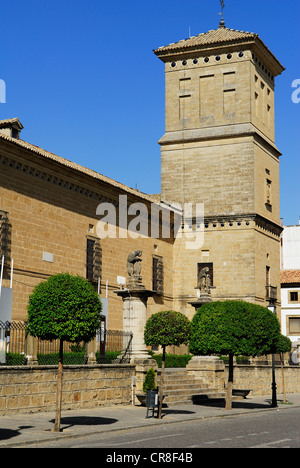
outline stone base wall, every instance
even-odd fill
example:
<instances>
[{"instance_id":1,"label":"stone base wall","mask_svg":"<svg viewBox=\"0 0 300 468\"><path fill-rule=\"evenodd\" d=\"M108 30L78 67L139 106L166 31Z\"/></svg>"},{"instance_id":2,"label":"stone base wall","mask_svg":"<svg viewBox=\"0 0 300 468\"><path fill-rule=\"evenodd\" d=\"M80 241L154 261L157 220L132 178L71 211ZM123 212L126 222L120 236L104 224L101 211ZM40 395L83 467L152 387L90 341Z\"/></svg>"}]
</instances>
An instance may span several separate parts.
<instances>
[{"instance_id":1,"label":"stone base wall","mask_svg":"<svg viewBox=\"0 0 300 468\"><path fill-rule=\"evenodd\" d=\"M124 405L129 405L133 403L134 394L141 391L140 387L146 371L146 367L134 365L118 365L64 366L63 398L63 411L105 406ZM45 411L56 411L57 368L53 366L40 366L38 367L0 367L0 416L19 413L33 413ZM261 395L271 395L272 369L270 365L234 365L234 388L247 389L251 390L250 396ZM221 362L213 362L199 365L195 362L187 366L187 370L198 379L202 379L209 388L224 388L228 379L228 367ZM285 393L298 393L300 386L300 366L284 366ZM283 386L282 371L280 366L276 366L276 381L278 399L283 392ZM133 377L140 381L140 386Z\"/></svg>"},{"instance_id":2,"label":"stone base wall","mask_svg":"<svg viewBox=\"0 0 300 468\"><path fill-rule=\"evenodd\" d=\"M251 389L250 396L259 395L271 395L272 373L272 369L271 365L234 365L234 379L233 388L246 389ZM300 366L283 366L283 371L285 391L287 393L296 393L300 391ZM283 380L281 366L275 366L275 377L277 389L277 395L283 394ZM225 385L228 379L228 365L225 368Z\"/></svg>"},{"instance_id":3,"label":"stone base wall","mask_svg":"<svg viewBox=\"0 0 300 468\"><path fill-rule=\"evenodd\" d=\"M135 366L123 364L125 365L68 366L64 366L63 397L63 403L62 410L69 410L117 405L129 405L132 401L132 384L135 373ZM0 367L0 415L19 413L34 413L42 411L55 411L56 405L57 373L57 367L49 366L40 366L38 367Z\"/></svg>"}]
</instances>

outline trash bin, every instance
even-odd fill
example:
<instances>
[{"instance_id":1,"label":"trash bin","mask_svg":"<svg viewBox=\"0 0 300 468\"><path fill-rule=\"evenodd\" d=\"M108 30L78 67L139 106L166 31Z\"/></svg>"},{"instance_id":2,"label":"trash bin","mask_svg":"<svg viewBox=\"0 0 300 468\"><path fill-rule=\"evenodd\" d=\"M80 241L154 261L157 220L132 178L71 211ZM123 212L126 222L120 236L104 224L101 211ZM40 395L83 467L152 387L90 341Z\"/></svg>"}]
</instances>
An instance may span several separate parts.
<instances>
[{"instance_id":1,"label":"trash bin","mask_svg":"<svg viewBox=\"0 0 300 468\"><path fill-rule=\"evenodd\" d=\"M146 400L147 414L146 418L148 418L149 412L149 410L152 410L152 416L154 416L154 411L157 410L158 412L158 405L159 401L158 396L158 390L148 390L146 396Z\"/></svg>"}]
</instances>

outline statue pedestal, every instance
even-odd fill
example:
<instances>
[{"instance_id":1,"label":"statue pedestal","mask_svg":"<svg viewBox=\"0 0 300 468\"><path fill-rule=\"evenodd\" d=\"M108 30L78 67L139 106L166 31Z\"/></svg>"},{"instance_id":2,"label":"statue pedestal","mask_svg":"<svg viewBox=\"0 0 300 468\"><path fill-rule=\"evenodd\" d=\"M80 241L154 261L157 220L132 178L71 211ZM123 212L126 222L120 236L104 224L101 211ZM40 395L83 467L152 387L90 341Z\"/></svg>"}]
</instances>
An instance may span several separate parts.
<instances>
[{"instance_id":1,"label":"statue pedestal","mask_svg":"<svg viewBox=\"0 0 300 468\"><path fill-rule=\"evenodd\" d=\"M210 295L208 294L204 294L202 295L194 301L191 301L188 303L194 307L196 312L197 312L198 309L204 304L212 302L212 299Z\"/></svg>"},{"instance_id":2,"label":"statue pedestal","mask_svg":"<svg viewBox=\"0 0 300 468\"><path fill-rule=\"evenodd\" d=\"M149 359L148 351L144 341L144 333L147 317L147 302L149 297L153 296L155 292L150 290L146 290L142 284L132 283L130 289L122 289L114 291L114 292L123 299L123 332L133 332L131 362L136 361L136 359Z\"/></svg>"}]
</instances>

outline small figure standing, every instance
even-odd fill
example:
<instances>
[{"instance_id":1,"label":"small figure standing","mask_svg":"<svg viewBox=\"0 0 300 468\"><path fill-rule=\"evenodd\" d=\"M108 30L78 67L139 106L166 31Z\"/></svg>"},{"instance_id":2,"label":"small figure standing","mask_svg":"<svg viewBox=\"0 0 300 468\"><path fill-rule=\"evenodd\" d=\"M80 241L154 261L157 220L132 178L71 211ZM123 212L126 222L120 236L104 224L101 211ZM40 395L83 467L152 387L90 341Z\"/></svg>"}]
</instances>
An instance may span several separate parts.
<instances>
[{"instance_id":1,"label":"small figure standing","mask_svg":"<svg viewBox=\"0 0 300 468\"><path fill-rule=\"evenodd\" d=\"M200 271L198 279L198 286L197 286L200 291L201 294L211 294L211 282L209 274L209 269L207 266Z\"/></svg>"}]
</instances>

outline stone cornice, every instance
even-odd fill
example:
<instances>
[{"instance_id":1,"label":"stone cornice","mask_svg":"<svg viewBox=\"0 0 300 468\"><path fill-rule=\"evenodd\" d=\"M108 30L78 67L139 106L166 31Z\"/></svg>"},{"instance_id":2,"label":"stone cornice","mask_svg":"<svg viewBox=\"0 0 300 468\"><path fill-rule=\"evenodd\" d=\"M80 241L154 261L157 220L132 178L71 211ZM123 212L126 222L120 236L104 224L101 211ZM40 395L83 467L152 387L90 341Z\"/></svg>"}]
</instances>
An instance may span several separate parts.
<instances>
[{"instance_id":1,"label":"stone cornice","mask_svg":"<svg viewBox=\"0 0 300 468\"><path fill-rule=\"evenodd\" d=\"M261 132L251 123L245 123L241 124L236 124L223 126L202 128L187 130L181 130L170 132L166 132L165 135L157 142L162 146L170 145L173 144L188 143L213 140L218 139L225 139L249 136L256 138L270 149L276 157L280 157L282 155L274 143Z\"/></svg>"},{"instance_id":2,"label":"stone cornice","mask_svg":"<svg viewBox=\"0 0 300 468\"><path fill-rule=\"evenodd\" d=\"M253 228L254 227L279 237L283 229L280 225L258 214L254 213L242 213L238 214L224 215L220 214L220 215L205 216L204 223L204 229L212 228L247 227Z\"/></svg>"}]
</instances>

